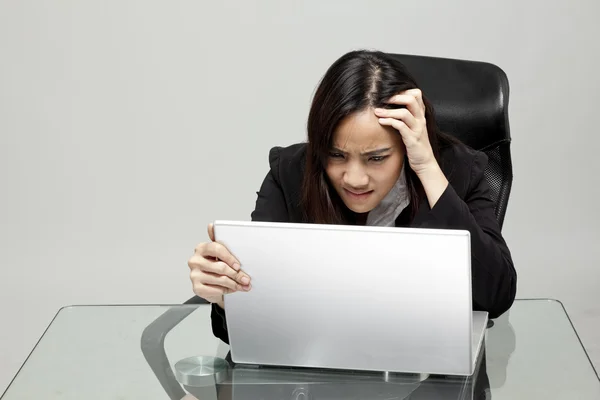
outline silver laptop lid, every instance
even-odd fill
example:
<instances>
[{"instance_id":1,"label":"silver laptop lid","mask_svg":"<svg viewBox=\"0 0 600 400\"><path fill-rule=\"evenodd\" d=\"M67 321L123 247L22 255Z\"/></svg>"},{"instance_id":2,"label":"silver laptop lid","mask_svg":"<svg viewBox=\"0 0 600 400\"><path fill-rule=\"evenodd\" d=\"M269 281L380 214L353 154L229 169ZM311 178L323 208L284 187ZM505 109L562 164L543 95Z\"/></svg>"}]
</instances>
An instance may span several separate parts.
<instances>
[{"instance_id":1,"label":"silver laptop lid","mask_svg":"<svg viewBox=\"0 0 600 400\"><path fill-rule=\"evenodd\" d=\"M344 369L468 375L473 372L470 240L469 231L248 222L215 221L215 238L226 245L240 261L243 269L252 277L252 290L224 296L232 360L239 363Z\"/></svg>"}]
</instances>

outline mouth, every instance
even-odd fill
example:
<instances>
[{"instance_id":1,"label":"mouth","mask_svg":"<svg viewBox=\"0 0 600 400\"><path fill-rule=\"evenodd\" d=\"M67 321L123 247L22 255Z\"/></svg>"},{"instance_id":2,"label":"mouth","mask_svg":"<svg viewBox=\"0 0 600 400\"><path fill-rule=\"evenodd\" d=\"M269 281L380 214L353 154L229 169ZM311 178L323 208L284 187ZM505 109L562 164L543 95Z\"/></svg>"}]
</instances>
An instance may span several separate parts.
<instances>
[{"instance_id":1,"label":"mouth","mask_svg":"<svg viewBox=\"0 0 600 400\"><path fill-rule=\"evenodd\" d=\"M344 192L350 197L354 199L361 200L366 199L371 193L372 195L373 190L366 191L362 192L357 192L344 188Z\"/></svg>"}]
</instances>

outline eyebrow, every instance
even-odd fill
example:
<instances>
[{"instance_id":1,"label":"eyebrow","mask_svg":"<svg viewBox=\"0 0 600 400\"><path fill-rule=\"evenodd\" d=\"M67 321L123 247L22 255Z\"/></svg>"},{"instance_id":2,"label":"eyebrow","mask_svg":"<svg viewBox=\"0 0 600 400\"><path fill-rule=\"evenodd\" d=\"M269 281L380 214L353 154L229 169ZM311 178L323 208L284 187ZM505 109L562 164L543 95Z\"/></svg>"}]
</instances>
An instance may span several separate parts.
<instances>
[{"instance_id":1,"label":"eyebrow","mask_svg":"<svg viewBox=\"0 0 600 400\"><path fill-rule=\"evenodd\" d=\"M388 151L392 149L391 147L386 147L388 148L383 148L370 151L369 152L361 153L362 156L374 156L379 155ZM332 147L331 151L347 154L346 152L336 147Z\"/></svg>"}]
</instances>

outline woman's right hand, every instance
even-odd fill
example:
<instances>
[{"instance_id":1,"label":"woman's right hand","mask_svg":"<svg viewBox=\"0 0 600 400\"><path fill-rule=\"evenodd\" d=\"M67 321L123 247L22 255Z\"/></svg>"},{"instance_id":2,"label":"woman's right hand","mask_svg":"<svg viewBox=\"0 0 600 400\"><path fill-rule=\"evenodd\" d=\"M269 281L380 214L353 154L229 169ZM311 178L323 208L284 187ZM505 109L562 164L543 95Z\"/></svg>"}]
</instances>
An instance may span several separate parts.
<instances>
[{"instance_id":1,"label":"woman's right hand","mask_svg":"<svg viewBox=\"0 0 600 400\"><path fill-rule=\"evenodd\" d=\"M190 276L193 286L193 290L195 294L211 303L215 303L224 309L223 295L237 291L247 291L251 289L250 277L241 270L239 261L233 256L225 246L219 243L214 240L214 233L213 224L208 224L208 234L211 241L206 243L201 243L196 246L194 254L188 261L188 265L190 269Z\"/></svg>"}]
</instances>

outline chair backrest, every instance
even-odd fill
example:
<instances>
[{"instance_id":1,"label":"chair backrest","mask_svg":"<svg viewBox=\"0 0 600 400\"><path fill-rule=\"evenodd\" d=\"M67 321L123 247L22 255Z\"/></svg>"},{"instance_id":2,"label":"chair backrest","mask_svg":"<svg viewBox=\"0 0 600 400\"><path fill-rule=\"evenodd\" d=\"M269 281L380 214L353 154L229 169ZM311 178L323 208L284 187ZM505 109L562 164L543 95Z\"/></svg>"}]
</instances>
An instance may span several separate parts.
<instances>
[{"instance_id":1,"label":"chair backrest","mask_svg":"<svg viewBox=\"0 0 600 400\"><path fill-rule=\"evenodd\" d=\"M508 114L509 86L506 74L497 66L489 63L413 55L389 54L404 64L416 80L423 93L431 102L435 111L437 123L441 130L457 138L470 147L485 152L490 160L484 174L491 189L492 198L495 203L495 215L502 228L513 179L510 145L511 141Z\"/></svg>"}]
</instances>

